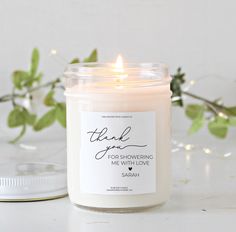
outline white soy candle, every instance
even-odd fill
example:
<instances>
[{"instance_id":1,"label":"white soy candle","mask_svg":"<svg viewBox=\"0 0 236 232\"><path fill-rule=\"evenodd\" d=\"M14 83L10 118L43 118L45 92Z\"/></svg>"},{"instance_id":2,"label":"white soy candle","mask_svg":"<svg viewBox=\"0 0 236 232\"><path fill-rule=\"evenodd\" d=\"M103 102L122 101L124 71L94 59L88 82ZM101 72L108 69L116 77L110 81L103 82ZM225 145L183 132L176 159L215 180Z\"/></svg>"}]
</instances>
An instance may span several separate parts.
<instances>
[{"instance_id":1,"label":"white soy candle","mask_svg":"<svg viewBox=\"0 0 236 232\"><path fill-rule=\"evenodd\" d=\"M70 64L65 71L66 83L67 125L68 185L68 191L71 202L79 206L90 207L102 210L117 211L135 210L162 204L169 198L170 190L170 108L171 102L170 79L167 67L163 64L153 64L149 63L139 64L127 64L123 66L120 57L115 64Z\"/></svg>"}]
</instances>

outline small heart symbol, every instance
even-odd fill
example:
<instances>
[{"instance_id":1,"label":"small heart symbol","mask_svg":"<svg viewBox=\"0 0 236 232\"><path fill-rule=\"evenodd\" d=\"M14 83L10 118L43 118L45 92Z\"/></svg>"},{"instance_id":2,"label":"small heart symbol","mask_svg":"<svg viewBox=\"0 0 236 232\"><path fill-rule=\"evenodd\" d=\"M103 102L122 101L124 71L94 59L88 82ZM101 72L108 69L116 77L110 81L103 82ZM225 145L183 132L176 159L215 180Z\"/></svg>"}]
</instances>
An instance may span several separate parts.
<instances>
[{"instance_id":1,"label":"small heart symbol","mask_svg":"<svg viewBox=\"0 0 236 232\"><path fill-rule=\"evenodd\" d=\"M132 169L132 167L128 167L129 171L133 170Z\"/></svg>"}]
</instances>

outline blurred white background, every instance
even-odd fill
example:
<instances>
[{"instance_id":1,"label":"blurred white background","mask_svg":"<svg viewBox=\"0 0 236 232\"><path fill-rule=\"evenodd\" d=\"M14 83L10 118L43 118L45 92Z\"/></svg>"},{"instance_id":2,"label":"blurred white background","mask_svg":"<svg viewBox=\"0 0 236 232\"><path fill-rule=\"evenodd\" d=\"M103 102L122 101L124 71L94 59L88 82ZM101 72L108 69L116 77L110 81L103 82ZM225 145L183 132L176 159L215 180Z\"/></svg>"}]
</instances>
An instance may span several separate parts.
<instances>
[{"instance_id":1,"label":"blurred white background","mask_svg":"<svg viewBox=\"0 0 236 232\"><path fill-rule=\"evenodd\" d=\"M103 0L39 0L25 0L21 1L13 0L0 0L0 76L1 80L0 89L1 93L6 92L10 86L9 78L13 69L27 67L32 48L36 46L41 50L41 68L49 78L61 72L64 68L63 64L59 65L49 57L49 51L56 48L67 61L76 56L85 57L94 48L98 48L100 61L113 61L118 53L123 54L125 60L130 62L141 61L163 61L168 63L173 73L178 66L182 66L191 79L214 74L228 78L236 79L236 67L235 62L236 42L236 2L232 0L200 0L196 1L190 0Z\"/></svg>"},{"instance_id":2,"label":"blurred white background","mask_svg":"<svg viewBox=\"0 0 236 232\"><path fill-rule=\"evenodd\" d=\"M94 48L98 49L100 61L114 61L118 53L122 54L126 62L156 62L161 61L168 64L172 73L181 65L187 74L187 80L198 79L206 76L209 81L202 83L195 92L211 99L223 96L227 104L236 104L236 93L235 89L236 77L235 53L236 49L236 2L232 0L200 0L196 1L190 0L107 0L49 0L25 0L21 1L13 0L0 0L0 95L11 92L11 74L14 69L25 69L29 63L31 52L34 47L38 47L41 54L40 70L44 71L45 79L52 79L61 74L65 67L66 63L76 56L83 57L87 56ZM228 88L220 84L219 78L229 79L235 84ZM56 49L59 53L57 58L50 56L50 49ZM3 106L10 107L8 103Z\"/></svg>"}]
</instances>

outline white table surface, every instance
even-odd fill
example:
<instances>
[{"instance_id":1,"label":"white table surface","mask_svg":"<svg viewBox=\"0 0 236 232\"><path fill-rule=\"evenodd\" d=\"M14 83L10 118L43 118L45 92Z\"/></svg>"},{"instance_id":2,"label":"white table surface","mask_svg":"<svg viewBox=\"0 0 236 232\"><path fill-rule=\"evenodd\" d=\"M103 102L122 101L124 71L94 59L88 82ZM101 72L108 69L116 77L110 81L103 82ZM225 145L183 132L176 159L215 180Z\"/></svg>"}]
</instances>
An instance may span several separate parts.
<instances>
[{"instance_id":1,"label":"white table surface","mask_svg":"<svg viewBox=\"0 0 236 232\"><path fill-rule=\"evenodd\" d=\"M177 151L174 147L173 154L173 189L171 198L165 205L160 208L155 208L144 212L124 214L114 214L95 212L77 208L70 203L68 197L55 200L36 202L14 203L0 203L0 232L88 232L92 231L101 232L111 231L116 232L129 232L133 231L138 232L150 232L154 231L167 232L171 231L178 232L220 232L224 231L229 232L236 232L236 153L227 153L211 154L204 154L202 148L194 152L184 152L183 150ZM234 146L228 147L231 151Z\"/></svg>"}]
</instances>

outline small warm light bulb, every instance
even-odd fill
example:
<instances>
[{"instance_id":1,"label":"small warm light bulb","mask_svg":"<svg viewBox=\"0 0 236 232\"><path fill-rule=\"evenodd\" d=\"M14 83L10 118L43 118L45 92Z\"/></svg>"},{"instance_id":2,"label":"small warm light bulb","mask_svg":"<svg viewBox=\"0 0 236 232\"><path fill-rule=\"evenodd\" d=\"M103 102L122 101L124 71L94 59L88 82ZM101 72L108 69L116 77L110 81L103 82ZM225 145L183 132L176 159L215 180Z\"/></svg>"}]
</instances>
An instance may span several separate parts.
<instances>
[{"instance_id":1,"label":"small warm light bulb","mask_svg":"<svg viewBox=\"0 0 236 232\"><path fill-rule=\"evenodd\" d=\"M55 49L51 49L50 54L51 55L57 55L57 50Z\"/></svg>"},{"instance_id":2,"label":"small warm light bulb","mask_svg":"<svg viewBox=\"0 0 236 232\"><path fill-rule=\"evenodd\" d=\"M123 59L121 55L118 55L117 60L116 58L116 62L114 66L115 66L115 71L121 73L125 72L124 71Z\"/></svg>"},{"instance_id":3,"label":"small warm light bulb","mask_svg":"<svg viewBox=\"0 0 236 232\"><path fill-rule=\"evenodd\" d=\"M212 150L208 148L203 148L203 150L205 153L206 154L211 154L212 152Z\"/></svg>"},{"instance_id":4,"label":"small warm light bulb","mask_svg":"<svg viewBox=\"0 0 236 232\"><path fill-rule=\"evenodd\" d=\"M228 116L225 114L221 112L220 113L219 111L218 116L221 117L225 119L228 119Z\"/></svg>"},{"instance_id":5,"label":"small warm light bulb","mask_svg":"<svg viewBox=\"0 0 236 232\"><path fill-rule=\"evenodd\" d=\"M186 144L184 147L186 151L189 151L193 149L193 145L191 144Z\"/></svg>"}]
</instances>

